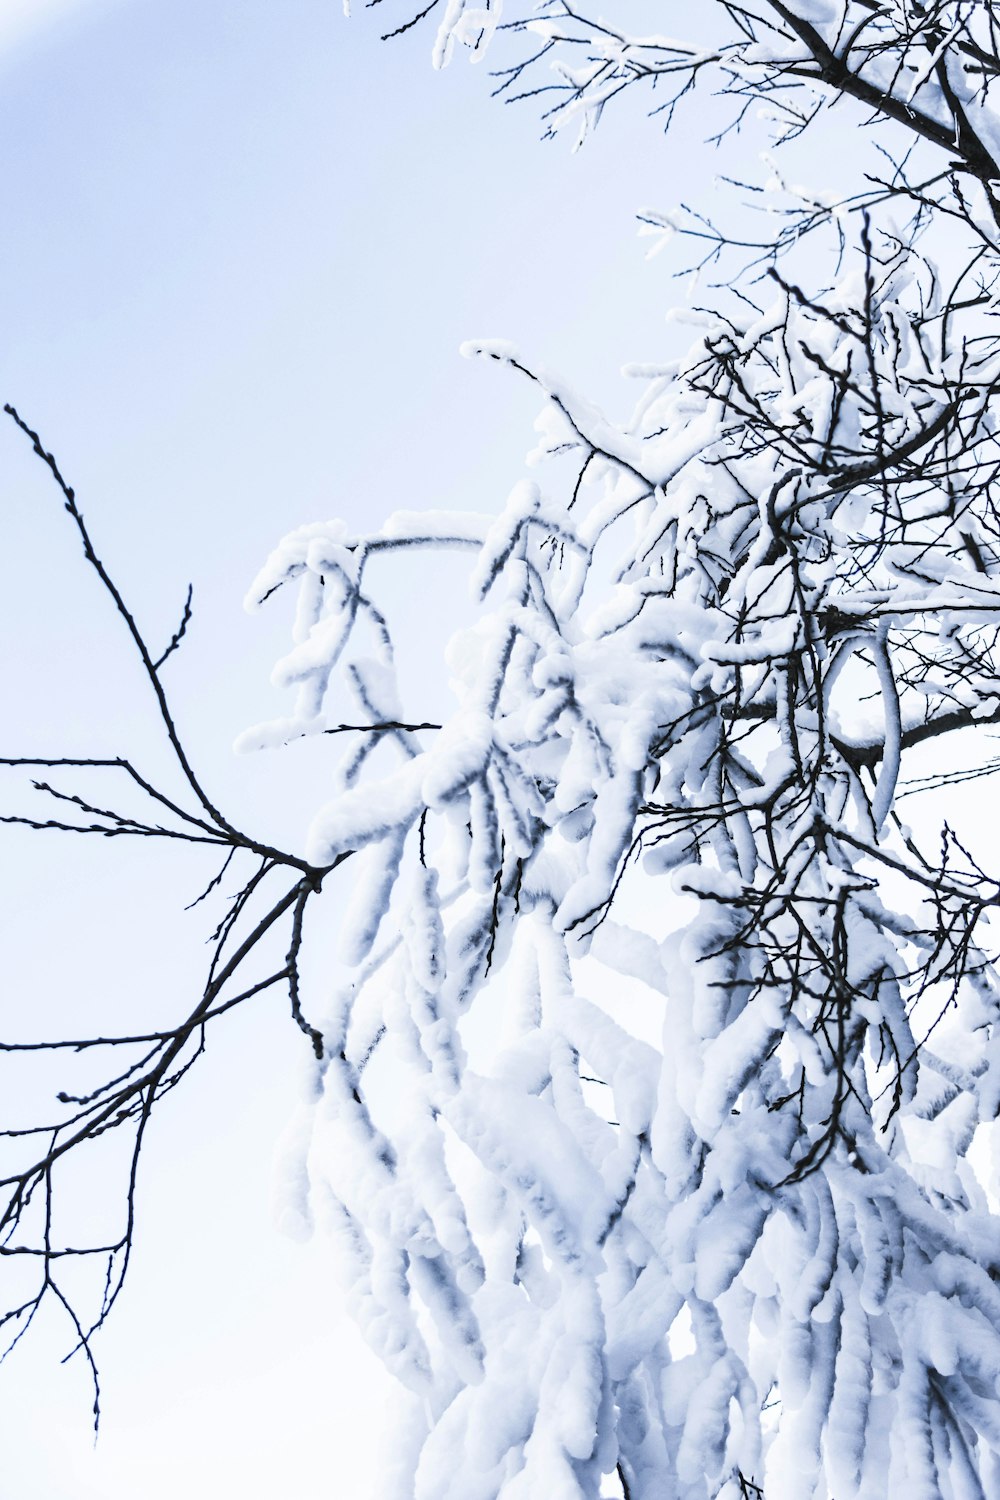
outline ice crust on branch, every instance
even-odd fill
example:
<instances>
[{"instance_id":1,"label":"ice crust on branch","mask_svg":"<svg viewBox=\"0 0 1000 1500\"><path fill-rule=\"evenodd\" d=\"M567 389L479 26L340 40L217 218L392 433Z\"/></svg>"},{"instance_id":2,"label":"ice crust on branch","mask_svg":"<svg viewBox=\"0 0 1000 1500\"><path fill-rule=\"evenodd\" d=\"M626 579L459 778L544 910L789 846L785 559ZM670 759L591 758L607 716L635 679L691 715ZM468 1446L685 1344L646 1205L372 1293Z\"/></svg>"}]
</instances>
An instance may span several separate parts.
<instances>
[{"instance_id":1,"label":"ice crust on branch","mask_svg":"<svg viewBox=\"0 0 1000 1500\"><path fill-rule=\"evenodd\" d=\"M751 7L742 37L715 50L663 39L627 42L558 4L521 26L558 59L583 36L566 106L594 117L618 82L656 70L684 82L711 64L749 95L842 88L901 123L896 100L932 153L950 131L959 165L921 182L916 228L899 230L893 191L869 197L833 286L801 288L779 273L756 284L759 307L704 316L692 349L668 376L656 371L625 428L504 343L465 347L538 383L544 478L518 484L498 517L407 516L366 537L306 527L279 547L251 593L258 600L291 579L301 592L294 648L278 670L299 695L291 724L314 733L341 730L338 681L369 716L310 832L310 860L323 865L351 847L367 862L347 930L348 974L330 1005L307 1166L317 1206L337 1232L346 1283L364 1333L413 1396L393 1496L431 1500L592 1500L615 1469L630 1500L986 1498L1000 1486L1000 1225L968 1156L974 1138L995 1137L1000 1088L999 988L987 924L1000 888L950 831L924 851L894 812L914 746L1000 716L995 338L997 231L992 215L992 6L790 3ZM434 547L466 548L480 617L451 650L456 707L440 729L421 727L418 685L395 681L391 635L378 605L378 554L403 545L417 570ZM481 42L500 14L449 0L437 46ZM937 212L947 275L921 252L916 229Z\"/></svg>"}]
</instances>

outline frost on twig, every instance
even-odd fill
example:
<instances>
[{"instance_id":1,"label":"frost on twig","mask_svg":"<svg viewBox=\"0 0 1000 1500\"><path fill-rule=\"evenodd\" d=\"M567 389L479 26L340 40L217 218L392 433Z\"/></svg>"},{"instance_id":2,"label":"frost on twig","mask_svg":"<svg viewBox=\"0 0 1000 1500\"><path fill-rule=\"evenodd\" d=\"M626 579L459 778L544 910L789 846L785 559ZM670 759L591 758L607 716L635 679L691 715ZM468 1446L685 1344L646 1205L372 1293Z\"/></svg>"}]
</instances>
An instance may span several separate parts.
<instances>
[{"instance_id":1,"label":"frost on twig","mask_svg":"<svg viewBox=\"0 0 1000 1500\"><path fill-rule=\"evenodd\" d=\"M978 1121L992 1121L1000 1095L991 1045L999 995L983 919L1000 901L1000 885L950 836L937 854L921 850L893 816L895 786L909 748L959 727L1000 719L994 651L1000 608L992 407L999 367L991 344L948 357L969 313L961 293L945 299L919 256L874 227L822 304L778 282L761 317L711 322L669 383L659 379L626 432L505 345L476 351L536 380L551 406L544 429L569 482L515 487L506 510L480 537L469 581L486 612L452 652L459 706L430 739L398 738L395 767L367 772L317 813L309 843L315 862L363 849L345 959L352 967L323 1027L329 1044L308 1158L317 1205L336 1231L354 1307L372 1344L415 1397L418 1496L503 1495L596 1495L601 1474L619 1465L631 1494L726 1495L786 1472L839 1494L888 1495L912 1470L915 1412L939 1401L985 1474L991 1461L983 1381L1000 1375L1000 1336L989 1275L1000 1262L1000 1228L962 1161ZM360 640L347 682L364 681L373 726L402 707L387 645L377 670L365 664L380 552L394 541L388 531L282 556L313 613L299 652L316 682ZM405 545L470 547L470 526L441 515L407 529ZM324 695L302 680L317 728L328 730ZM944 1440L931 1437L925 1474L944 1463ZM691 1352L676 1348L681 1317L691 1322Z\"/></svg>"},{"instance_id":2,"label":"frost on twig","mask_svg":"<svg viewBox=\"0 0 1000 1500\"><path fill-rule=\"evenodd\" d=\"M998 986L988 924L1000 885L946 825L938 847L925 847L895 813L913 749L999 720L1000 528L995 420L1000 358L992 330L998 249L993 207L993 6L791 3L717 7L730 35L718 46L626 38L559 3L513 21L539 48L504 84L513 93L544 59L559 63L548 121L597 113L627 84L672 77L670 102L713 69L740 110L766 98L785 113L786 137L808 127L822 98L846 95L916 140L853 200L799 194L798 235L753 247L742 311L705 312L688 356L652 377L629 426L621 427L507 344L467 348L539 386L545 479L517 485L492 523L435 515L363 536L297 534L264 573L267 589L294 578L300 591L299 705L289 724L340 731L334 672L377 724L424 722L379 624L379 555L387 548L462 547L483 614L450 648L457 707L437 731L395 735L389 760L350 758L311 831L311 858L363 850L306 1157L314 1207L336 1237L353 1307L369 1341L411 1394L400 1493L424 1499L595 1497L610 1472L628 1497L987 1496L999 1484L1000 1226L968 1157L977 1130L993 1131L1000 1101ZM839 269L824 287L795 243L826 221L839 235ZM939 226L935 261L919 240L930 220Z\"/></svg>"}]
</instances>

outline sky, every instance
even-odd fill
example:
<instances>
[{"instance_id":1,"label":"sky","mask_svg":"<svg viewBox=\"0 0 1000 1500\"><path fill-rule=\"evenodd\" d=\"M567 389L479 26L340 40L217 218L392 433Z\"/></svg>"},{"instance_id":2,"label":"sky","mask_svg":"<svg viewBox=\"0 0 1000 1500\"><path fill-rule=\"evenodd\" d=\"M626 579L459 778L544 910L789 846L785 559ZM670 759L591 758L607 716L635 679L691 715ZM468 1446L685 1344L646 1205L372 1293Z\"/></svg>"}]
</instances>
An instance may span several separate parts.
<instances>
[{"instance_id":1,"label":"sky","mask_svg":"<svg viewBox=\"0 0 1000 1500\"><path fill-rule=\"evenodd\" d=\"M77 491L97 546L154 641L168 641L190 581L195 618L168 670L178 721L200 773L234 822L295 851L330 782L324 743L238 759L232 742L244 727L290 709L268 676L288 637L286 605L247 616L241 598L272 545L292 526L339 515L360 531L399 507L499 508L521 473L539 403L528 383L457 355L464 339L505 337L623 417L634 393L620 366L663 359L678 348L665 311L695 293L636 237L636 212L686 202L711 213L718 167L695 110L669 140L627 100L578 155L565 140L541 143L537 112L492 101L484 65L432 73L428 29L380 45L378 11L346 21L331 0L0 0L0 391L41 434ZM303 1042L277 996L234 1014L189 1079L163 1106L145 1153L135 1260L126 1292L98 1342L105 1416L94 1448L87 1375L57 1318L44 1318L0 1371L0 1500L170 1500L371 1498L391 1422L390 1385L347 1318L327 1245L283 1238L272 1211L275 1154L304 1088ZM213 872L195 853L3 830L1 1011L5 1036L141 1024L142 1016L178 1015L201 989L209 913L183 911ZM168 774L147 695L113 612L87 570L53 484L12 424L0 426L1 744L6 755L128 755L145 770ZM411 661L411 712L429 716L442 689L438 645L464 614L461 578L423 569L383 580ZM26 1120L60 1080L0 1066L7 1119ZM315 942L304 1003L320 1005L342 887L332 888ZM75 1210L98 1212L104 1183L78 1183ZM27 793L8 778L0 809L28 808ZM723 164L734 175L758 170L740 147Z\"/></svg>"},{"instance_id":2,"label":"sky","mask_svg":"<svg viewBox=\"0 0 1000 1500\"><path fill-rule=\"evenodd\" d=\"M195 617L169 677L181 729L203 778L235 822L295 850L329 782L323 745L236 759L231 745L243 727L289 709L267 678L290 627L284 605L248 618L241 597L271 547L291 526L336 515L361 530L399 507L498 508L521 472L539 402L528 384L457 356L463 339L506 337L623 416L633 395L621 364L660 359L676 345L663 314L684 293L636 237L636 211L689 200L711 206L713 161L691 126L671 143L627 103L579 155L564 141L541 143L537 113L492 101L484 66L432 73L428 29L383 46L369 14L349 21L327 0L0 0L0 391L41 434L76 489L98 548L153 639L167 642L191 581ZM388 1383L345 1315L327 1246L282 1238L271 1205L275 1150L302 1093L303 1043L277 998L235 1015L182 1089L166 1102L145 1154L136 1256L128 1287L99 1343L104 1418L94 1449L87 1373L78 1358L62 1366L67 1327L46 1316L0 1371L0 1500L158 1500L166 1495L367 1499L389 1422ZM8 1036L127 1025L186 1006L202 981L208 916L182 911L212 873L193 853L6 829L2 1013ZM0 428L0 604L6 648L0 670L3 753L121 755L163 775L164 757L143 683L44 470L12 424ZM462 610L460 580L424 572L385 581L412 655L413 712L429 713L442 680L431 659ZM59 1080L4 1070L5 1108L24 1120ZM321 992L328 934L318 933L310 983ZM77 1185L77 1209L101 1198L101 1182ZM29 805L11 778L5 806Z\"/></svg>"}]
</instances>

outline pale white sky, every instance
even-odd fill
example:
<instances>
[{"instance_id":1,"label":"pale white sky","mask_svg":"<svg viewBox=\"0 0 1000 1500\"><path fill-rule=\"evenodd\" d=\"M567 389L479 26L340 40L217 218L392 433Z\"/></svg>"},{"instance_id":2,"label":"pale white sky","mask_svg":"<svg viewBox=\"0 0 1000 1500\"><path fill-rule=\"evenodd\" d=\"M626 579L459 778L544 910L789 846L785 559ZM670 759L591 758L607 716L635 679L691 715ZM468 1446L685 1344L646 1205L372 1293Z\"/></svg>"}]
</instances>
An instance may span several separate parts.
<instances>
[{"instance_id":1,"label":"pale white sky","mask_svg":"<svg viewBox=\"0 0 1000 1500\"><path fill-rule=\"evenodd\" d=\"M37 34L46 32L56 25L63 23L75 12L81 13L101 0L3 0L0 10L0 51L6 53Z\"/></svg>"},{"instance_id":2,"label":"pale white sky","mask_svg":"<svg viewBox=\"0 0 1000 1500\"><path fill-rule=\"evenodd\" d=\"M189 645L170 665L178 715L205 781L241 825L294 848L329 783L323 744L234 761L231 741L247 724L288 710L267 679L289 627L285 608L247 619L240 599L272 543L293 525L338 514L359 528L402 506L498 507L520 473L538 400L504 373L457 357L465 338L508 337L623 415L633 394L617 373L624 361L656 361L677 345L662 315L684 292L635 237L634 212L688 200L710 210L716 157L702 147L695 115L671 142L627 103L576 157L565 142L541 144L536 113L491 102L484 68L431 73L426 29L382 48L372 15L345 22L334 0L0 0L0 402L13 401L58 455L105 556L155 639L169 639L189 580L196 586ZM297 1245L278 1236L270 1212L271 1154L297 1098L303 1044L277 996L233 1017L187 1083L165 1103L147 1150L133 1278L99 1346L104 1387L103 1436L93 1451L86 1370L58 1364L69 1337L55 1318L45 1319L0 1372L0 1500L192 1500L369 1499L389 1420L384 1379L344 1316L324 1244ZM182 912L212 872L188 853L4 831L2 1026L132 1024L142 1015L179 1014L202 979L208 914ZM163 764L143 686L43 472L12 427L0 427L0 556L3 560L0 740L6 754L127 754L154 770ZM397 618L446 625L451 591L432 578L399 576L393 583ZM414 632L414 713L427 714L432 689ZM4 1100L28 1111L27 1086L0 1069ZM321 995L328 945L319 933L310 981Z\"/></svg>"}]
</instances>

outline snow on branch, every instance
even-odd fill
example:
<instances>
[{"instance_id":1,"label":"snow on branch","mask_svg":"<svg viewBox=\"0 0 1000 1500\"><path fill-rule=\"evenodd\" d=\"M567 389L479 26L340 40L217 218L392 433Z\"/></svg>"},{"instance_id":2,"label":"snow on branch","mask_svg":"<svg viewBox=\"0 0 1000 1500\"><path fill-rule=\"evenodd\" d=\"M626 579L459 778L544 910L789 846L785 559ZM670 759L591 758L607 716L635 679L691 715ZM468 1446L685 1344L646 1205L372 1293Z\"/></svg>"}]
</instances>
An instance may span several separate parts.
<instances>
[{"instance_id":1,"label":"snow on branch","mask_svg":"<svg viewBox=\"0 0 1000 1500\"><path fill-rule=\"evenodd\" d=\"M819 286L805 256L778 272L782 243L761 244L742 314L707 312L687 357L651 377L630 424L619 425L509 344L466 345L539 387L542 479L517 484L495 522L435 516L412 535L474 550L469 581L482 613L450 648L456 706L431 744L397 735L394 766L369 761L317 815L309 845L317 861L363 845L364 886L350 921L349 976L334 997L307 1167L315 1202L335 1229L361 1326L413 1395L406 1440L417 1499L596 1497L612 1471L627 1497L990 1495L999 1483L1000 1229L968 1156L978 1130L996 1131L1000 992L988 926L1000 885L950 828L927 850L895 812L913 748L1000 718L996 279L993 81L999 66L991 4L762 3L717 6L723 39L630 38L558 2L505 22L538 50L502 76L504 93L541 93L549 125L596 118L614 93L639 82L669 87L666 114L709 71L738 108L778 100L786 136L807 129L820 102L846 94L942 158L923 174L900 154L869 191L841 203L797 190L807 225L837 222L841 265ZM306 565L279 551L263 578L299 577L309 723L338 729L334 677L371 636L379 599L377 533ZM423 720L412 684L392 680L370 722ZM450 5L438 54L487 30L483 15ZM557 82L528 86L547 61ZM920 240L935 221L935 260Z\"/></svg>"}]
</instances>

